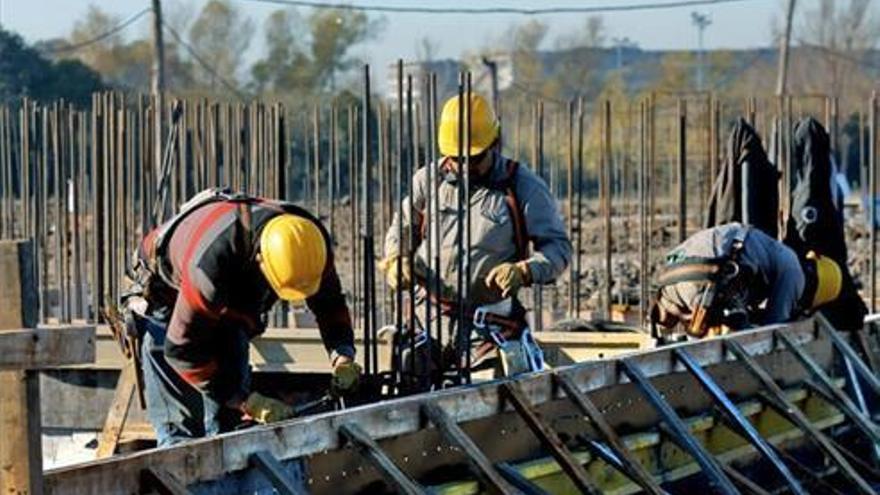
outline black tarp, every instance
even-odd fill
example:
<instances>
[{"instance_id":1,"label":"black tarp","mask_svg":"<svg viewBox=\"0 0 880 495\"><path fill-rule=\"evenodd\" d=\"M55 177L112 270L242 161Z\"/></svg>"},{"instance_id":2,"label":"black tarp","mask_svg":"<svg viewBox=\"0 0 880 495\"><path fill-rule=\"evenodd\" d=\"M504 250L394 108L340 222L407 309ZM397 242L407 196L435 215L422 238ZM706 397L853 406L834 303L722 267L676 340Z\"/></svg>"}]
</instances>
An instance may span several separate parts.
<instances>
[{"instance_id":1,"label":"black tarp","mask_svg":"<svg viewBox=\"0 0 880 495\"><path fill-rule=\"evenodd\" d=\"M778 237L778 215L779 207L778 180L779 174L775 167L768 159L759 135L744 119L740 118L734 124L728 140L725 160L714 182L705 223L706 228L733 222L739 222L758 228L774 239ZM742 187L745 178L747 187Z\"/></svg>"},{"instance_id":2,"label":"black tarp","mask_svg":"<svg viewBox=\"0 0 880 495\"><path fill-rule=\"evenodd\" d=\"M803 262L807 252L812 251L831 258L842 268L843 282L841 293L837 300L823 307L821 311L838 329L850 330L861 328L867 309L857 292L854 282L847 268L847 250L842 212L835 203L829 136L821 124L811 117L799 121L795 126L793 134L791 171L793 182L791 193L791 211L787 222L784 242L796 252Z\"/></svg>"}]
</instances>

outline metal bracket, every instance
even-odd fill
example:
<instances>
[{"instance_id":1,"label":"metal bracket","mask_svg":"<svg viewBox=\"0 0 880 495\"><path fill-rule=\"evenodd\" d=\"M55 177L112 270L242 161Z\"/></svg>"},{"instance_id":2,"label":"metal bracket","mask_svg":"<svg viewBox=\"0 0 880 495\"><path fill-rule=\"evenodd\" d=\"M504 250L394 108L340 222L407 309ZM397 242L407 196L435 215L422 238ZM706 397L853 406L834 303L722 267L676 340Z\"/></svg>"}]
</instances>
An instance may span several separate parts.
<instances>
[{"instance_id":1,"label":"metal bracket","mask_svg":"<svg viewBox=\"0 0 880 495\"><path fill-rule=\"evenodd\" d=\"M607 421L598 408L589 398L586 394L582 393L577 385L569 376L559 373L554 373L553 377L556 384L560 387L571 402L592 422L615 457L621 461L622 471L626 474L647 493L651 495L662 495L666 493L647 470L629 451L622 440Z\"/></svg>"},{"instance_id":2,"label":"metal bracket","mask_svg":"<svg viewBox=\"0 0 880 495\"><path fill-rule=\"evenodd\" d=\"M461 449L466 456L472 471L483 483L490 492L503 494L519 492L500 474L492 463L473 441L460 427L457 423L438 406L432 403L426 403L421 406L422 412L438 429L446 440Z\"/></svg>"},{"instance_id":3,"label":"metal bracket","mask_svg":"<svg viewBox=\"0 0 880 495\"><path fill-rule=\"evenodd\" d=\"M819 313L816 318L818 323L818 327L824 334L828 336L835 348L843 354L846 358L850 360L855 367L857 371L871 388L876 395L880 396L880 380L877 376L860 357L856 351L842 338L838 332L826 318Z\"/></svg>"},{"instance_id":4,"label":"metal bracket","mask_svg":"<svg viewBox=\"0 0 880 495\"><path fill-rule=\"evenodd\" d=\"M526 495L550 495L549 493L526 478L514 467L508 463L504 462L500 462L495 465L496 468L501 475L512 485L521 491Z\"/></svg>"},{"instance_id":5,"label":"metal bracket","mask_svg":"<svg viewBox=\"0 0 880 495\"><path fill-rule=\"evenodd\" d=\"M361 427L354 423L350 423L339 426L339 433L347 439L382 475L394 488L396 492L411 495L425 494L425 489L403 472L381 448Z\"/></svg>"},{"instance_id":6,"label":"metal bracket","mask_svg":"<svg viewBox=\"0 0 880 495\"><path fill-rule=\"evenodd\" d=\"M703 472L709 479L710 484L722 493L730 495L739 493L718 462L700 443L697 439L693 437L684 423L640 369L637 364L627 359L618 360L619 367L648 400L661 417L662 423L667 427L675 442L690 454L700 466Z\"/></svg>"},{"instance_id":7,"label":"metal bracket","mask_svg":"<svg viewBox=\"0 0 880 495\"><path fill-rule=\"evenodd\" d=\"M724 391L688 352L683 349L674 349L674 355L696 379L724 414L729 423L734 426L736 431L752 444L774 467L783 478L793 493L800 495L807 495L807 492L777 454L775 448L766 441L752 424L742 413L731 400Z\"/></svg>"},{"instance_id":8,"label":"metal bracket","mask_svg":"<svg viewBox=\"0 0 880 495\"><path fill-rule=\"evenodd\" d=\"M819 365L787 336L784 332L776 331L775 335L783 344L785 348L793 354L797 360L810 374L818 382L818 386L834 399L833 405L844 413L866 435L870 438L875 445L880 444L880 435L875 424L858 409L848 396L835 387L831 379Z\"/></svg>"},{"instance_id":9,"label":"metal bracket","mask_svg":"<svg viewBox=\"0 0 880 495\"><path fill-rule=\"evenodd\" d=\"M574 484L582 493L595 494L600 494L601 492L590 479L588 474L584 468L574 457L555 431L542 421L539 414L534 410L520 390L513 383L505 382L500 385L500 390L505 398L511 403L518 414L559 464Z\"/></svg>"},{"instance_id":10,"label":"metal bracket","mask_svg":"<svg viewBox=\"0 0 880 495\"><path fill-rule=\"evenodd\" d=\"M190 492L184 484L166 470L159 468L145 468L140 473L140 478L141 492L146 494L150 490L154 490L160 495L190 495Z\"/></svg>"},{"instance_id":11,"label":"metal bracket","mask_svg":"<svg viewBox=\"0 0 880 495\"><path fill-rule=\"evenodd\" d=\"M724 341L725 349L733 354L743 365L761 384L766 392L763 396L766 400L767 404L774 408L787 420L797 427L827 454L832 461L838 466L846 477L856 485L860 492L867 494L876 493L873 489L833 445L830 441L819 429L815 427L799 408L788 400L781 388L772 378L739 343L734 340L728 339Z\"/></svg>"},{"instance_id":12,"label":"metal bracket","mask_svg":"<svg viewBox=\"0 0 880 495\"><path fill-rule=\"evenodd\" d=\"M260 451L252 454L249 458L249 463L261 472L270 482L275 490L281 495L304 495L305 492L293 484L289 479L279 461L270 453L266 451Z\"/></svg>"}]
</instances>

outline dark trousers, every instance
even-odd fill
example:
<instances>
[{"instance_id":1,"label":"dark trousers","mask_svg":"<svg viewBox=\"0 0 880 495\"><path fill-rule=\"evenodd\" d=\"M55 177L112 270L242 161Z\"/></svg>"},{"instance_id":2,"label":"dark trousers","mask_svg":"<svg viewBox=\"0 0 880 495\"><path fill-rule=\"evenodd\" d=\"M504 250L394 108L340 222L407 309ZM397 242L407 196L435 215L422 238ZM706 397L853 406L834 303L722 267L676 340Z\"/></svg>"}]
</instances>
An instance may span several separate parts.
<instances>
[{"instance_id":1,"label":"dark trousers","mask_svg":"<svg viewBox=\"0 0 880 495\"><path fill-rule=\"evenodd\" d=\"M216 377L203 389L197 388L184 380L169 364L164 355L164 325L156 320L150 320L141 345L147 414L156 433L158 446L168 446L192 439L213 435L234 429L240 422L241 412L225 406L230 398L240 396L248 390L250 385L250 371L248 363L248 340L242 332L229 332L219 337L223 344L216 347L223 350L223 356L218 358L220 368Z\"/></svg>"}]
</instances>

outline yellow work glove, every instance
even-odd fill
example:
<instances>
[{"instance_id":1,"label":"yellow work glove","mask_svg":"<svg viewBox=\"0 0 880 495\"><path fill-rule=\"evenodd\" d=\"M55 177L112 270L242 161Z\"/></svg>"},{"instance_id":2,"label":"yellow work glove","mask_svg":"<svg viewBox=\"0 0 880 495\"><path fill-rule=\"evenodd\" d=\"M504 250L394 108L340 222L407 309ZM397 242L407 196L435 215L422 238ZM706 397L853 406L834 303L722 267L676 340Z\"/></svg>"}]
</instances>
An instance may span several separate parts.
<instances>
[{"instance_id":1,"label":"yellow work glove","mask_svg":"<svg viewBox=\"0 0 880 495\"><path fill-rule=\"evenodd\" d=\"M265 396L257 392L252 392L242 406L242 410L250 416L258 423L265 424L280 421L294 417L294 409L282 401Z\"/></svg>"},{"instance_id":2,"label":"yellow work glove","mask_svg":"<svg viewBox=\"0 0 880 495\"><path fill-rule=\"evenodd\" d=\"M349 357L345 356L340 356L335 361L333 365L330 390L332 394L337 396L345 394L355 390L358 385L361 372L361 367Z\"/></svg>"},{"instance_id":3,"label":"yellow work glove","mask_svg":"<svg viewBox=\"0 0 880 495\"><path fill-rule=\"evenodd\" d=\"M506 262L498 265L491 270L485 278L485 282L488 288L500 290L502 297L507 297L511 295L515 295L520 288L530 283L531 279L530 272L528 266L525 262L520 262L514 263Z\"/></svg>"},{"instance_id":4,"label":"yellow work glove","mask_svg":"<svg viewBox=\"0 0 880 495\"><path fill-rule=\"evenodd\" d=\"M409 256L401 256L397 254L392 254L379 262L379 268L386 273L386 281L392 290L398 290L398 258L400 258L400 290L408 290L413 282L413 274L410 270ZM415 273L415 277L423 279L427 276L427 268L422 260L417 257L413 263L413 269Z\"/></svg>"}]
</instances>

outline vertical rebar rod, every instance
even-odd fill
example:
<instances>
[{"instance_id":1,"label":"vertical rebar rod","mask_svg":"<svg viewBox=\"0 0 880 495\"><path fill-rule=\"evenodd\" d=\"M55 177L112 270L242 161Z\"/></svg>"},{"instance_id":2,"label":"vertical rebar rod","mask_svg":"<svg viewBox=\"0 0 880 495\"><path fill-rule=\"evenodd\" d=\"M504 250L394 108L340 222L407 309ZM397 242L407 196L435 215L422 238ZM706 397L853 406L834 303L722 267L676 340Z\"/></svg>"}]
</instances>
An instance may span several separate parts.
<instances>
[{"instance_id":1,"label":"vertical rebar rod","mask_svg":"<svg viewBox=\"0 0 880 495\"><path fill-rule=\"evenodd\" d=\"M312 176L313 180L313 196L315 215L317 218L321 218L321 163L320 150L321 146L320 137L320 113L318 105L313 106L312 121L312 128L313 134L312 138L313 150L313 172Z\"/></svg>"},{"instance_id":2,"label":"vertical rebar rod","mask_svg":"<svg viewBox=\"0 0 880 495\"><path fill-rule=\"evenodd\" d=\"M612 289L613 283L612 276L612 205L610 188L611 184L611 170L612 166L611 159L611 129L612 121L610 100L605 100L603 106L603 132L601 188L602 209L604 220L604 273L605 277L604 286L604 317L610 320L612 315Z\"/></svg>"},{"instance_id":3,"label":"vertical rebar rod","mask_svg":"<svg viewBox=\"0 0 880 495\"><path fill-rule=\"evenodd\" d=\"M406 76L406 159L400 162L406 166L404 172L406 180L408 203L406 207L409 211L409 216L412 220L419 214L414 203L414 175L416 167L416 150L417 146L415 133L414 120L413 93L413 82L411 73ZM414 229L410 228L407 230L408 242L408 269L413 278L408 288L408 296L407 327L410 333L410 356L409 370L416 371L416 350L415 346L417 330L415 323L415 290L416 286L414 265L416 253L416 242ZM419 380L420 376L416 375L414 379Z\"/></svg>"},{"instance_id":4,"label":"vertical rebar rod","mask_svg":"<svg viewBox=\"0 0 880 495\"><path fill-rule=\"evenodd\" d=\"M876 275L877 265L877 192L877 159L878 145L877 140L878 136L877 129L877 96L875 91L871 97L869 107L870 114L869 119L869 176L869 219L870 267L869 271L870 283L870 306L872 313L877 311L877 279Z\"/></svg>"},{"instance_id":5,"label":"vertical rebar rod","mask_svg":"<svg viewBox=\"0 0 880 495\"><path fill-rule=\"evenodd\" d=\"M677 185L678 207L678 243L684 242L687 236L687 128L686 101L679 98L678 105L678 154Z\"/></svg>"},{"instance_id":6,"label":"vertical rebar rod","mask_svg":"<svg viewBox=\"0 0 880 495\"><path fill-rule=\"evenodd\" d=\"M573 196L574 188L574 137L573 133L574 127L574 114L575 100L571 99L568 103L566 116L567 120L567 170L566 193L569 240L574 239L576 227L574 211L574 200ZM569 270L568 299L568 304L567 313L569 318L573 317L575 310L575 299L574 292L576 272L575 271L575 263L570 263Z\"/></svg>"},{"instance_id":7,"label":"vertical rebar rod","mask_svg":"<svg viewBox=\"0 0 880 495\"><path fill-rule=\"evenodd\" d=\"M362 120L362 189L363 193L362 212L364 219L361 232L362 239L363 279L363 331L365 364L365 374L369 377L374 375L377 371L377 358L374 352L374 342L375 306L374 262L372 180L371 146L372 148L370 121L371 117L370 94L371 90L369 65L364 65L364 92L362 98L361 116Z\"/></svg>"},{"instance_id":8,"label":"vertical rebar rod","mask_svg":"<svg viewBox=\"0 0 880 495\"><path fill-rule=\"evenodd\" d=\"M544 149L544 101L538 100L536 109L534 133L534 155L533 159L538 172L539 177L546 180ZM539 283L532 284L533 310L533 314L532 331L539 332L543 330L543 286Z\"/></svg>"},{"instance_id":9,"label":"vertical rebar rod","mask_svg":"<svg viewBox=\"0 0 880 495\"><path fill-rule=\"evenodd\" d=\"M404 229L404 186L406 179L405 174L403 146L404 140L404 75L403 62L400 58L397 63L396 84L397 91L396 98L397 105L395 133L396 138L394 152L396 173L394 203L400 219L397 233L399 253L395 261L397 274L396 287L394 293L395 323L397 330L412 340L415 336L411 333L413 329L404 327L403 298L404 291L402 287L403 262L408 262L404 257L409 257L408 233L413 229ZM399 348L393 351L398 371L403 370ZM410 217L410 222L414 221L414 217ZM411 209L405 212L411 214ZM411 266L406 267L411 270Z\"/></svg>"},{"instance_id":10,"label":"vertical rebar rod","mask_svg":"<svg viewBox=\"0 0 880 495\"><path fill-rule=\"evenodd\" d=\"M465 237L464 242L465 249L464 254L464 290L460 296L462 303L461 307L465 309L465 304L469 304L470 287L472 276L471 256L472 246L472 221L470 204L471 200L471 148L472 144L471 135L472 107L472 73L468 71L465 77L465 90L466 98L464 108L464 114L465 118L462 126L464 134L464 144L466 152L464 156L463 190L464 202L461 206L464 210L465 227L464 232ZM465 383L471 384L471 369L472 361L471 350L472 346L471 342L472 336L470 321L466 321L462 329L466 334L465 357Z\"/></svg>"},{"instance_id":11,"label":"vertical rebar rod","mask_svg":"<svg viewBox=\"0 0 880 495\"><path fill-rule=\"evenodd\" d=\"M443 296L443 288L445 284L442 274L441 255L441 249L442 243L440 221L440 162L444 158L439 155L436 143L437 129L437 74L432 72L430 76L429 105L429 137L430 141L429 150L430 162L434 164L434 178L429 189L433 189L433 185L437 184L436 192L433 196L433 213L435 220L433 224L433 236L435 244L432 263L434 268L434 292L438 299ZM440 306L438 304L435 330L438 347L441 351L441 355L445 350L443 332L443 317ZM442 385L443 380L442 375L438 373L438 387ZM442 370L446 363L441 363Z\"/></svg>"},{"instance_id":12,"label":"vertical rebar rod","mask_svg":"<svg viewBox=\"0 0 880 495\"><path fill-rule=\"evenodd\" d=\"M457 133L458 141L456 163L456 185L457 197L456 220L456 312L456 342L455 347L457 378L459 384L463 382L465 372L462 368L462 353L469 354L469 350L465 347L467 340L465 322L464 271L464 257L466 257L464 241L464 204L467 199L464 194L464 182L467 172L464 168L465 156L465 138L464 134L465 106L464 102L465 94L464 74L460 72L458 84L458 98L459 104L457 121L458 125Z\"/></svg>"},{"instance_id":13,"label":"vertical rebar rod","mask_svg":"<svg viewBox=\"0 0 880 495\"><path fill-rule=\"evenodd\" d=\"M574 286L576 315L579 318L581 314L581 282L584 226L583 213L583 194L584 172L584 121L585 117L584 106L584 101L581 96L578 100L577 115L577 163L576 208L576 223L577 227L574 258L575 269Z\"/></svg>"},{"instance_id":14,"label":"vertical rebar rod","mask_svg":"<svg viewBox=\"0 0 880 495\"><path fill-rule=\"evenodd\" d=\"M650 248L650 234L648 230L648 211L647 190L648 180L647 176L648 162L647 124L648 126L647 110L648 104L646 100L640 101L639 148L639 165L638 184L639 206L639 281L640 294L639 299L639 322L641 326L645 323L648 310L648 290L650 269L648 265L648 252Z\"/></svg>"},{"instance_id":15,"label":"vertical rebar rod","mask_svg":"<svg viewBox=\"0 0 880 495\"><path fill-rule=\"evenodd\" d=\"M437 183L432 141L434 135L432 123L433 119L433 110L431 104L431 77L429 74L423 81L422 105L424 118L424 127L423 138L426 181L424 205L424 226L422 240L425 246L426 262L429 274L433 272L433 277L429 276L424 287L426 294L424 298L425 312L424 329L429 347L435 343L434 336L432 336L433 322L432 280L438 278L439 272L431 270L434 253L434 244L433 224L436 220L433 201L436 194L434 190ZM437 291L434 296L439 300L441 294ZM439 307L437 317L439 319Z\"/></svg>"}]
</instances>

